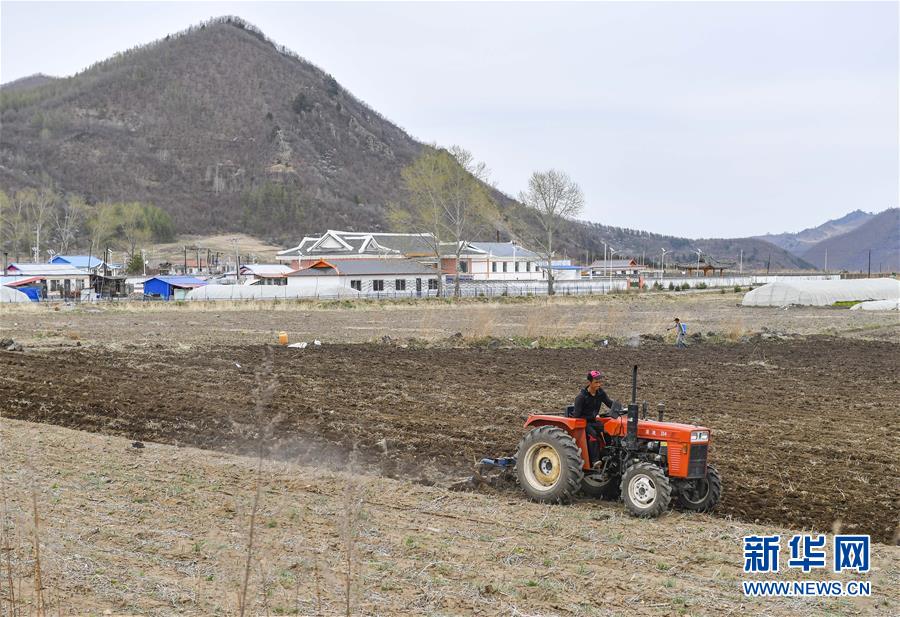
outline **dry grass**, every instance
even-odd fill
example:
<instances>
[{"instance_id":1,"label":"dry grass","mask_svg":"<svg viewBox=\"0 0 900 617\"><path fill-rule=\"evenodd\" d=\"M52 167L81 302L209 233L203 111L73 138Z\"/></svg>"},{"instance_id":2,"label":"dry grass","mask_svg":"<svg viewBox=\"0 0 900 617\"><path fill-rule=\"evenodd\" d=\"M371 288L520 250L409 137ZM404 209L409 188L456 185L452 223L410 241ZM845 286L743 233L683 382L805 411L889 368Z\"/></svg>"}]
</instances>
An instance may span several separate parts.
<instances>
[{"instance_id":1,"label":"dry grass","mask_svg":"<svg viewBox=\"0 0 900 617\"><path fill-rule=\"evenodd\" d=\"M841 601L816 599L798 602L744 598L737 587L741 579L740 538L745 534L788 531L704 516L673 513L652 522L626 517L619 505L587 503L564 507L530 504L513 495L462 494L359 475L264 461L259 484L254 476L260 460L151 444L135 453L127 441L8 420L0 429L11 447L3 451L3 473L12 478L24 473L26 441L41 439L45 449L37 480L41 487L56 483L63 502L45 498L41 506L43 531L55 538L42 557L54 574L47 591L58 596L66 614L113 614L188 615L235 614L234 594L245 571L246 546L235 538L245 536L246 513L238 506L257 485L261 488L245 612L255 615L401 614L506 615L698 614L845 615L894 613L900 604L900 547L873 546L872 598ZM10 484L10 508L21 513L28 511L29 487ZM35 614L33 600L16 595L19 615ZM30 579L20 554L13 557L14 573ZM785 574L789 578L832 578L816 571L808 575ZM99 486L85 480L93 473L103 480Z\"/></svg>"}]
</instances>

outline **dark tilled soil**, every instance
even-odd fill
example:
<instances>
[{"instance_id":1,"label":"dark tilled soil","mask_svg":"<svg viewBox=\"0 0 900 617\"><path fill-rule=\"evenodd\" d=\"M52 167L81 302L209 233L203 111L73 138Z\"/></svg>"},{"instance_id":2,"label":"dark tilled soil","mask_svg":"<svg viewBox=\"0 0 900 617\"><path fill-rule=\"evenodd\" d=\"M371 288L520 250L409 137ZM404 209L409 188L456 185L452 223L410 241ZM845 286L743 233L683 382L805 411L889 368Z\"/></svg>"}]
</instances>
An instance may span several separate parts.
<instances>
[{"instance_id":1,"label":"dark tilled soil","mask_svg":"<svg viewBox=\"0 0 900 617\"><path fill-rule=\"evenodd\" d=\"M792 341L694 347L680 352L670 347L610 348L602 350L406 349L389 345L327 345L305 349L273 349L274 394L270 406L257 405L255 372L266 363L263 346L211 346L198 353L139 348L116 351L100 347L24 353L0 352L0 411L3 415L144 440L245 452L254 451L258 435L264 435L268 453L330 466L346 464L347 452L356 445L358 465L375 466L386 475L438 483L468 473L475 458L514 453L527 413L561 410L576 395L582 373L598 366L608 372L610 395L623 401L630 396L630 365L640 364L639 398L651 402L666 401L669 419L703 424L714 430L711 457L724 477L724 495L719 515L829 532L837 520L845 531L869 533L882 542L894 542L900 510L900 416L897 344L818 337Z\"/></svg>"}]
</instances>

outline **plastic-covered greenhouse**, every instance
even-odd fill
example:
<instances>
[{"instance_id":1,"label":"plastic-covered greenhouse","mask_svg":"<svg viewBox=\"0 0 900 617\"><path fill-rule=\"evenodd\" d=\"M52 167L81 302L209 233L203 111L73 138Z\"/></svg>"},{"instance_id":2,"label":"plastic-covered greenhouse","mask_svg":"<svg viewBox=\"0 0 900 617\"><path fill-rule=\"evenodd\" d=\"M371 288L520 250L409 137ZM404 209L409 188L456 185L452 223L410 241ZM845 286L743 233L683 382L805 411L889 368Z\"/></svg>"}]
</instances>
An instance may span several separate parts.
<instances>
[{"instance_id":1,"label":"plastic-covered greenhouse","mask_svg":"<svg viewBox=\"0 0 900 617\"><path fill-rule=\"evenodd\" d=\"M862 302L851 307L851 310L878 311L900 310L900 299L895 300L877 300Z\"/></svg>"},{"instance_id":2,"label":"plastic-covered greenhouse","mask_svg":"<svg viewBox=\"0 0 900 617\"><path fill-rule=\"evenodd\" d=\"M0 285L0 303L13 303L30 302L30 298L24 293L16 289L9 287Z\"/></svg>"},{"instance_id":3,"label":"plastic-covered greenhouse","mask_svg":"<svg viewBox=\"0 0 900 617\"><path fill-rule=\"evenodd\" d=\"M793 305L828 306L843 301L892 300L900 299L900 281L886 278L873 279L827 280L781 280L766 284L747 293L742 300L742 306L784 306Z\"/></svg>"},{"instance_id":4,"label":"plastic-covered greenhouse","mask_svg":"<svg viewBox=\"0 0 900 617\"><path fill-rule=\"evenodd\" d=\"M185 300L192 301L213 300L288 299L313 298L331 299L336 298L352 299L360 297L360 292L334 281L324 282L309 281L310 284L287 285L283 286L265 285L207 285L193 289L185 295Z\"/></svg>"}]
</instances>

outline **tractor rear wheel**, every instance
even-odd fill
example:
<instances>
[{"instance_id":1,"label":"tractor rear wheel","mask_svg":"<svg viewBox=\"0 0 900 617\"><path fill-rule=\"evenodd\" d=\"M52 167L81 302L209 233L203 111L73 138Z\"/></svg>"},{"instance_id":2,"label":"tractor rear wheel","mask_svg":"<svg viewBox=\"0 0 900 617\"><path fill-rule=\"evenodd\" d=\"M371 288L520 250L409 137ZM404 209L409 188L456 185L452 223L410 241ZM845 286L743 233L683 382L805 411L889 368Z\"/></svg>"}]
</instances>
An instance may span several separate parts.
<instances>
[{"instance_id":1,"label":"tractor rear wheel","mask_svg":"<svg viewBox=\"0 0 900 617\"><path fill-rule=\"evenodd\" d=\"M542 426L532 430L523 437L518 446L516 472L518 482L531 500L546 503L568 503L573 500L581 486L583 477L581 452L574 440L565 430L552 426Z\"/></svg>"},{"instance_id":2,"label":"tractor rear wheel","mask_svg":"<svg viewBox=\"0 0 900 617\"><path fill-rule=\"evenodd\" d=\"M671 487L669 479L661 468L655 465L643 462L634 464L627 469L622 477L621 486L622 497L626 507L632 515L642 518L652 518L658 516L667 510L671 501Z\"/></svg>"},{"instance_id":3,"label":"tractor rear wheel","mask_svg":"<svg viewBox=\"0 0 900 617\"><path fill-rule=\"evenodd\" d=\"M716 468L708 464L706 478L686 482L677 495L676 503L679 508L699 512L708 512L715 508L721 498L721 478Z\"/></svg>"}]
</instances>

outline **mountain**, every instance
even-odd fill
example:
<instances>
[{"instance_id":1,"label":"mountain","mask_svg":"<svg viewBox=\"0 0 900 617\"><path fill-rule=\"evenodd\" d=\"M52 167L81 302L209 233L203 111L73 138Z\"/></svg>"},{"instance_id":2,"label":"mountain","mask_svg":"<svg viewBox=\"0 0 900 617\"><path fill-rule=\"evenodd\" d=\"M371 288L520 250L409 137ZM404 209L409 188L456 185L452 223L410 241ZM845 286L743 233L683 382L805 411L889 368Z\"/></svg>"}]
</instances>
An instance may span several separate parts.
<instances>
[{"instance_id":1,"label":"mountain","mask_svg":"<svg viewBox=\"0 0 900 617\"><path fill-rule=\"evenodd\" d=\"M58 78L42 74L41 72L33 75L28 76L0 85L0 89L4 92L14 92L32 89L41 86L49 84L57 80Z\"/></svg>"},{"instance_id":2,"label":"mountain","mask_svg":"<svg viewBox=\"0 0 900 617\"><path fill-rule=\"evenodd\" d=\"M243 231L273 243L293 243L303 235L331 229L387 231L386 205L403 202L399 172L419 155L425 146L356 98L330 75L265 37L259 30L237 17L215 19L155 42L120 53L68 78L27 78L0 88L0 186L6 191L52 185L56 191L83 196L90 205L106 201L147 201L169 212L181 233L204 234ZM575 221L564 224L554 246L574 259L602 256L604 241L623 254L653 256L666 247L669 260L691 261L695 247L717 258L737 262L742 249L746 268L798 269L811 267L800 258L759 239L693 240ZM538 229L521 205L497 191L493 191L503 213L502 235L528 242Z\"/></svg>"},{"instance_id":3,"label":"mountain","mask_svg":"<svg viewBox=\"0 0 900 617\"><path fill-rule=\"evenodd\" d=\"M845 233L828 238L810 247L801 257L821 268L825 268L826 252L828 270L845 270L853 272L867 272L869 267L869 253L871 249L871 265L872 271L900 272L900 208L891 208L871 217L864 223Z\"/></svg>"},{"instance_id":4,"label":"mountain","mask_svg":"<svg viewBox=\"0 0 900 617\"><path fill-rule=\"evenodd\" d=\"M814 228L808 228L796 233L767 234L762 236L757 236L759 239L770 242L796 255L801 256L817 243L832 237L846 233L858 227L873 218L874 214L864 212L858 209L838 219L830 220Z\"/></svg>"}]
</instances>

